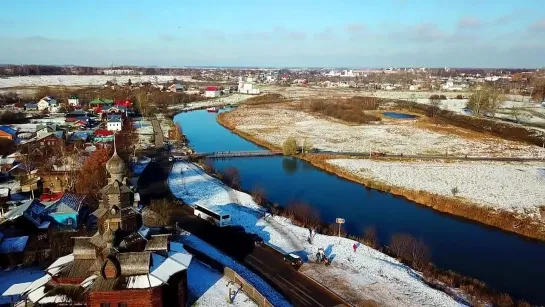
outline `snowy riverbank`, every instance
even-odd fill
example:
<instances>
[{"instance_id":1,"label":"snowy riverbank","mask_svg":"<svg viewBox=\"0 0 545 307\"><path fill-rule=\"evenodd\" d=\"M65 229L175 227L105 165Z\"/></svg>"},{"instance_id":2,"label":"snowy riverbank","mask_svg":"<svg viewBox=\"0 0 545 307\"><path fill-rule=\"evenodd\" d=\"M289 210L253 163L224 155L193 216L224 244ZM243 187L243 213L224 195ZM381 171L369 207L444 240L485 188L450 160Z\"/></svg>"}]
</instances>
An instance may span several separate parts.
<instances>
[{"instance_id":1,"label":"snowy riverbank","mask_svg":"<svg viewBox=\"0 0 545 307\"><path fill-rule=\"evenodd\" d=\"M526 215L539 219L539 207L544 205L545 191L542 187L545 185L545 163L541 162L524 163L516 162L450 162L452 163L425 161L416 162L404 161L377 161L365 159L337 159L327 161L331 164L360 177L387 183L389 185L419 191L423 191L448 197L459 197L479 205ZM454 196L452 191L455 187L457 191Z\"/></svg>"},{"instance_id":2,"label":"snowy riverbank","mask_svg":"<svg viewBox=\"0 0 545 307\"><path fill-rule=\"evenodd\" d=\"M351 249L355 241L347 239L316 234L313 245L308 243L308 230L294 225L286 218L265 216L263 211L252 199L250 195L232 189L204 173L198 166L181 162L175 164L169 176L169 185L174 195L190 204L199 204L222 210L231 214L233 224L242 226L249 232L258 234L270 245L285 252L294 252L302 256L305 262L313 262L313 256L319 247L324 248L328 256L335 258L330 267L306 263L301 270L312 277L318 270L323 282L336 285L333 290L357 305L358 301L373 300L382 306L399 306L400 302L405 306L456 306L460 304L445 293L431 288L423 282L419 273L388 256L361 244L356 253ZM342 272L344 285L340 285L338 281L339 272Z\"/></svg>"}]
</instances>

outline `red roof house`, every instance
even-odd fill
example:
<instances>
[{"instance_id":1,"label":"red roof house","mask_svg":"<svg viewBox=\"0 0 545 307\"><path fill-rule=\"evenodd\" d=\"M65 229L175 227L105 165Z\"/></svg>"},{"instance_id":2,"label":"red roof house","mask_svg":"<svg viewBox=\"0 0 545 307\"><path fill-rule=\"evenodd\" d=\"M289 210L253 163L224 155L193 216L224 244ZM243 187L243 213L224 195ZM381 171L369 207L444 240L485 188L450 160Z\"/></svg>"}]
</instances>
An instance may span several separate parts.
<instances>
[{"instance_id":1,"label":"red roof house","mask_svg":"<svg viewBox=\"0 0 545 307\"><path fill-rule=\"evenodd\" d=\"M114 132L109 130L103 129L97 129L96 131L95 129L94 135L98 137L106 137L111 136L115 133Z\"/></svg>"},{"instance_id":2,"label":"red roof house","mask_svg":"<svg viewBox=\"0 0 545 307\"><path fill-rule=\"evenodd\" d=\"M114 105L117 106L123 106L127 108L128 108L132 107L132 103L130 99L116 99Z\"/></svg>"}]
</instances>

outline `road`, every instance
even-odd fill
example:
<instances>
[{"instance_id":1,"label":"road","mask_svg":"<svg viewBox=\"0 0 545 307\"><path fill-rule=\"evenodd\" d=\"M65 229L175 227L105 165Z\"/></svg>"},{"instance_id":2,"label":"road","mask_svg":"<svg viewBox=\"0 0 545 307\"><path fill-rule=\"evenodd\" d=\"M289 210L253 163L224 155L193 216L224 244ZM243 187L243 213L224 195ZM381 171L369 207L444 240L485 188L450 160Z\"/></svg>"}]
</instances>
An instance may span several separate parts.
<instances>
[{"instance_id":1,"label":"road","mask_svg":"<svg viewBox=\"0 0 545 307\"><path fill-rule=\"evenodd\" d=\"M296 306L308 307L313 306L321 307L344 306L348 305L341 298L297 271L290 265L283 260L283 255L279 252L266 245L256 247L252 238L244 232L235 231L231 228L220 228L194 215L192 208L186 205L182 205L185 214L175 217L179 227L193 234L240 262L260 276ZM151 162L140 177L138 184L140 196L144 204L148 204L153 199L167 198L174 199L168 187L167 180L171 165L166 157L156 156L156 162Z\"/></svg>"},{"instance_id":2,"label":"road","mask_svg":"<svg viewBox=\"0 0 545 307\"><path fill-rule=\"evenodd\" d=\"M155 148L159 150L159 149L163 148L164 144L164 137L162 129L158 120L156 119L152 119L151 122L154 131L155 147Z\"/></svg>"}]
</instances>

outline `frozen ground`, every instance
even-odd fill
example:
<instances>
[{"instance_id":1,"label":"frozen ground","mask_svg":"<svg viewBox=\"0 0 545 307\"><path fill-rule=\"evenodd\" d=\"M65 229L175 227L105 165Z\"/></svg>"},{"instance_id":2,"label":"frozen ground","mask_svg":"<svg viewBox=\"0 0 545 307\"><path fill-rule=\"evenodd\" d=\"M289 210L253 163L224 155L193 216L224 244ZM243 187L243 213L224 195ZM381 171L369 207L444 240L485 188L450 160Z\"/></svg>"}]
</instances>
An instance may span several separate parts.
<instances>
[{"instance_id":1,"label":"frozen ground","mask_svg":"<svg viewBox=\"0 0 545 307\"><path fill-rule=\"evenodd\" d=\"M31 282L45 275L43 271L39 268L33 267L26 267L28 268L23 268L8 270L0 270L0 305L10 303L10 297L1 296L8 288L14 284L27 282Z\"/></svg>"},{"instance_id":2,"label":"frozen ground","mask_svg":"<svg viewBox=\"0 0 545 307\"><path fill-rule=\"evenodd\" d=\"M545 188L545 163L539 162L526 163L512 162L455 162L449 163L424 161L420 162L376 161L365 159L335 159L328 162L332 164L364 178L371 178L395 186L415 190L421 190L440 195L453 197L452 190L456 186L459 191L457 196L478 204L504 210L527 214L534 217L539 217L539 206L545 205Z\"/></svg>"},{"instance_id":3,"label":"frozen ground","mask_svg":"<svg viewBox=\"0 0 545 307\"><path fill-rule=\"evenodd\" d=\"M148 82L157 83L164 83L176 79L182 81L198 82L198 80L194 80L189 76L145 75L49 75L44 75L42 76L20 76L4 78L0 78L0 88L19 87L57 86L102 86L108 81L116 81L119 83L126 83L130 78L132 83Z\"/></svg>"},{"instance_id":4,"label":"frozen ground","mask_svg":"<svg viewBox=\"0 0 545 307\"><path fill-rule=\"evenodd\" d=\"M233 104L237 104L252 97L251 95L247 95L236 93L234 93L227 96L212 99L203 101L199 101L186 104L180 105L169 106L169 109L184 111L189 111L203 108L219 106L223 106Z\"/></svg>"},{"instance_id":5,"label":"frozen ground","mask_svg":"<svg viewBox=\"0 0 545 307\"><path fill-rule=\"evenodd\" d=\"M339 152L366 152L375 151L396 154L416 155L421 154L441 155L445 154L462 156L466 155L470 156L523 157L541 157L545 155L545 150L539 147L506 140L450 126L435 126L424 119L410 120L383 119L382 123L362 125L348 125L341 122L315 116L305 112L284 106L277 105L273 106L268 105L256 107L241 107L226 115L227 121L235 125L237 129L252 134L258 138L279 146L289 137L295 137L300 144L305 140L319 150Z\"/></svg>"},{"instance_id":6,"label":"frozen ground","mask_svg":"<svg viewBox=\"0 0 545 307\"><path fill-rule=\"evenodd\" d=\"M217 306L252 307L257 306L243 291L239 291L235 297L232 305L229 301L229 288L236 292L239 287L229 283L229 279L225 278L222 274L212 269L198 260L193 259L187 271L188 277L189 296L194 300L193 306Z\"/></svg>"},{"instance_id":7,"label":"frozen ground","mask_svg":"<svg viewBox=\"0 0 545 307\"><path fill-rule=\"evenodd\" d=\"M232 189L206 174L197 166L179 161L174 166L169 176L169 186L174 195L190 204L198 204L231 214L232 223L243 226L248 232L257 233L270 245L284 252L294 252L301 256L306 262L313 261L313 256L319 247L323 247L329 257L334 257L331 267L314 266L314 273L309 270L304 270L309 276L322 275L321 281L328 284L334 283L341 271L347 287L335 289L339 294L355 303L365 300L373 300L382 306L399 306L400 301L405 306L458 306L457 302L446 294L429 287L422 281L419 273L388 256L363 245L354 253L351 246L357 242L347 239L316 234L313 245L308 243L309 230L293 225L287 218L266 216L263 211L252 199L250 195ZM184 246L193 244L183 240Z\"/></svg>"}]
</instances>

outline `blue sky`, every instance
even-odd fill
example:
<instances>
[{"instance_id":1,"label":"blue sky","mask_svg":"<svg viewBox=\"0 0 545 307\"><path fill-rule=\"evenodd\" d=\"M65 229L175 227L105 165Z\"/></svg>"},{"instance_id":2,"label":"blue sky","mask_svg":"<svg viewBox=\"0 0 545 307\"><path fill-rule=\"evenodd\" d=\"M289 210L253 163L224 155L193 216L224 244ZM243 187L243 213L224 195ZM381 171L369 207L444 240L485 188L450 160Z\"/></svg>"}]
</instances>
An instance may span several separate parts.
<instances>
[{"instance_id":1,"label":"blue sky","mask_svg":"<svg viewBox=\"0 0 545 307\"><path fill-rule=\"evenodd\" d=\"M221 0L194 1L180 0L143 1L87 0L18 0L1 3L0 32L0 63L13 63L97 65L151 65L164 66L205 65L218 66L377 67L399 66L456 67L545 67L545 3L541 0L459 0L455 1L439 0L290 0L263 1Z\"/></svg>"}]
</instances>

